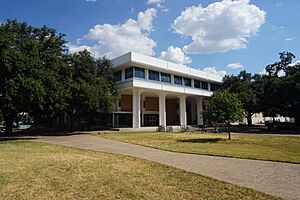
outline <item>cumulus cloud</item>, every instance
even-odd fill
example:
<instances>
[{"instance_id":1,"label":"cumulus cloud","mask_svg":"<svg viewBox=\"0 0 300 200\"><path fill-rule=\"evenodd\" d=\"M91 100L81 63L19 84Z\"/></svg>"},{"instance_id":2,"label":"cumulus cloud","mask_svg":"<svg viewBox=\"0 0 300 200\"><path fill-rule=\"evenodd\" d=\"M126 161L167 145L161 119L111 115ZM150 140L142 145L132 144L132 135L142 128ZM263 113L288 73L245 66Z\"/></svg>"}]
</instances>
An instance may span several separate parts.
<instances>
[{"instance_id":1,"label":"cumulus cloud","mask_svg":"<svg viewBox=\"0 0 300 200\"><path fill-rule=\"evenodd\" d=\"M192 41L193 42L183 47L183 50L187 53L206 53L225 52L231 50L245 48L249 37L256 34L261 26L265 21L266 12L251 4L249 0L224 0L222 1L209 4L207 7L197 6L187 7L173 22L172 27L175 32L183 36L191 37Z\"/></svg>"},{"instance_id":2,"label":"cumulus cloud","mask_svg":"<svg viewBox=\"0 0 300 200\"><path fill-rule=\"evenodd\" d=\"M202 70L201 71L214 75L219 77L222 78L226 75L226 71L219 71L214 67L207 67Z\"/></svg>"},{"instance_id":3,"label":"cumulus cloud","mask_svg":"<svg viewBox=\"0 0 300 200\"><path fill-rule=\"evenodd\" d=\"M121 55L130 51L133 51L147 55L154 55L154 47L156 46L156 42L149 37L149 35L152 30L153 19L156 15L156 9L152 8L148 8L145 12L138 12L137 20L130 18L123 24L111 25L113 24L104 24L96 25L87 32L89 33L84 36L85 40L87 40L93 45L80 45L78 46L74 45L69 47L70 51L80 50L84 48L94 54L101 54L105 53L107 57L112 58ZM103 55L96 55L97 57ZM80 43L83 43L82 39Z\"/></svg>"},{"instance_id":4,"label":"cumulus cloud","mask_svg":"<svg viewBox=\"0 0 300 200\"><path fill-rule=\"evenodd\" d=\"M233 69L238 69L243 68L243 65L240 63L230 63L232 64L228 64L227 67Z\"/></svg>"},{"instance_id":5,"label":"cumulus cloud","mask_svg":"<svg viewBox=\"0 0 300 200\"><path fill-rule=\"evenodd\" d=\"M192 62L192 59L184 54L184 53L181 48L176 47L172 46L169 46L167 50L168 51L162 51L159 58L170 61L175 63L182 64L188 64Z\"/></svg>"}]
</instances>

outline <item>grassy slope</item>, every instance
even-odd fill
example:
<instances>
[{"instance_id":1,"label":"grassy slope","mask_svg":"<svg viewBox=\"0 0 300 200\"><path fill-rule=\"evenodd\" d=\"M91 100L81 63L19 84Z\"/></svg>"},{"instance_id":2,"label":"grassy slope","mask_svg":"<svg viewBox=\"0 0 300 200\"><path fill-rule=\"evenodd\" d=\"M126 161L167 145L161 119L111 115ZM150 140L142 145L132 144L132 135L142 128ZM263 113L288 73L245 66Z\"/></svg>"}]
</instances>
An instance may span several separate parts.
<instances>
[{"instance_id":1,"label":"grassy slope","mask_svg":"<svg viewBox=\"0 0 300 200\"><path fill-rule=\"evenodd\" d=\"M300 137L262 136L264 135L237 134L232 135L232 141L227 140L227 134L217 134L183 133L111 133L99 135L102 137L148 146L171 151L189 153L225 156L231 157L246 158L279 161L296 163L300 163Z\"/></svg>"},{"instance_id":2,"label":"grassy slope","mask_svg":"<svg viewBox=\"0 0 300 200\"><path fill-rule=\"evenodd\" d=\"M59 146L25 141L12 141L8 142L0 142L0 199L91 199L275 199L275 198L250 189L245 188L226 183L216 180L162 165L134 158Z\"/></svg>"}]
</instances>

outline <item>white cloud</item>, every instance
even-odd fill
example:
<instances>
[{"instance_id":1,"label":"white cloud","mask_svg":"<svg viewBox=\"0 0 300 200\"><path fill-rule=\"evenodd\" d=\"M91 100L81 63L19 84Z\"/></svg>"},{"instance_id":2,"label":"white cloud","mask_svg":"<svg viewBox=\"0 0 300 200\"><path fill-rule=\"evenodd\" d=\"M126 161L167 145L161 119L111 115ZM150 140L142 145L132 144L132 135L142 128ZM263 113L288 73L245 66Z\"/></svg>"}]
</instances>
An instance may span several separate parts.
<instances>
[{"instance_id":1,"label":"white cloud","mask_svg":"<svg viewBox=\"0 0 300 200\"><path fill-rule=\"evenodd\" d=\"M245 67L240 63L230 63L232 64L228 64L227 67L233 69L239 69Z\"/></svg>"},{"instance_id":2,"label":"white cloud","mask_svg":"<svg viewBox=\"0 0 300 200\"><path fill-rule=\"evenodd\" d=\"M162 51L159 58L170 61L175 63L182 64L188 64L192 62L192 59L184 54L184 53L181 48L176 47L172 46L169 46L167 50L168 51Z\"/></svg>"},{"instance_id":3,"label":"white cloud","mask_svg":"<svg viewBox=\"0 0 300 200\"><path fill-rule=\"evenodd\" d=\"M148 0L147 3L148 4L159 4L164 2L166 0Z\"/></svg>"},{"instance_id":4,"label":"white cloud","mask_svg":"<svg viewBox=\"0 0 300 200\"><path fill-rule=\"evenodd\" d=\"M273 26L271 27L272 31L283 30L284 28L284 26Z\"/></svg>"},{"instance_id":5,"label":"white cloud","mask_svg":"<svg viewBox=\"0 0 300 200\"><path fill-rule=\"evenodd\" d=\"M86 0L86 2L96 2L98 0Z\"/></svg>"},{"instance_id":6,"label":"white cloud","mask_svg":"<svg viewBox=\"0 0 300 200\"><path fill-rule=\"evenodd\" d=\"M162 7L161 12L169 12L169 9L167 8L163 8Z\"/></svg>"},{"instance_id":7,"label":"white cloud","mask_svg":"<svg viewBox=\"0 0 300 200\"><path fill-rule=\"evenodd\" d=\"M285 41L292 41L294 39L292 38L286 38Z\"/></svg>"},{"instance_id":8,"label":"white cloud","mask_svg":"<svg viewBox=\"0 0 300 200\"><path fill-rule=\"evenodd\" d=\"M203 8L201 5L197 6L188 7L173 21L172 27L176 33L185 36L190 36L193 42L183 47L183 50L187 53L207 53L224 52L235 49L245 48L249 37L256 34L261 26L265 21L265 11L261 10L256 6L251 4L249 0L222 0L224 1L209 4L207 7Z\"/></svg>"},{"instance_id":9,"label":"white cloud","mask_svg":"<svg viewBox=\"0 0 300 200\"><path fill-rule=\"evenodd\" d=\"M221 78L222 78L226 75L226 71L219 71L214 67L206 67L202 70L200 71L202 71L209 74L217 76Z\"/></svg>"},{"instance_id":10,"label":"white cloud","mask_svg":"<svg viewBox=\"0 0 300 200\"><path fill-rule=\"evenodd\" d=\"M151 8L143 12L138 13L137 20L130 18L123 24L111 25L113 24L104 24L96 25L89 30L88 34L83 37L90 42L92 45L69 46L73 51L85 48L95 55L97 57L101 56L105 53L107 57L112 58L121 55L130 51L133 51L147 55L154 55L154 47L156 46L156 42L149 37L150 32L152 31L152 27L153 19L156 15L156 9ZM84 42L80 39L81 43Z\"/></svg>"},{"instance_id":11,"label":"white cloud","mask_svg":"<svg viewBox=\"0 0 300 200\"><path fill-rule=\"evenodd\" d=\"M297 61L292 63L288 66L294 66L300 64L300 60Z\"/></svg>"}]
</instances>

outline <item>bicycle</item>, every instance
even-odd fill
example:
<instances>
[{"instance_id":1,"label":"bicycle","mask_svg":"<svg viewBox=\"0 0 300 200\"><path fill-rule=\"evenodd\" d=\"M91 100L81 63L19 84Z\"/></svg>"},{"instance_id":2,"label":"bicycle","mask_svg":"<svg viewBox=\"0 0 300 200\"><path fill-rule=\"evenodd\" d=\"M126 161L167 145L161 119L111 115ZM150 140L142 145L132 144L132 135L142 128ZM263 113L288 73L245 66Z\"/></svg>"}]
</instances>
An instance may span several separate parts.
<instances>
[{"instance_id":1,"label":"bicycle","mask_svg":"<svg viewBox=\"0 0 300 200\"><path fill-rule=\"evenodd\" d=\"M181 125L180 128L180 132L185 133L183 132L188 132L189 131L189 127L185 126L186 125Z\"/></svg>"},{"instance_id":2,"label":"bicycle","mask_svg":"<svg viewBox=\"0 0 300 200\"><path fill-rule=\"evenodd\" d=\"M167 126L166 129L167 132L173 132L174 131L172 126Z\"/></svg>"},{"instance_id":3,"label":"bicycle","mask_svg":"<svg viewBox=\"0 0 300 200\"><path fill-rule=\"evenodd\" d=\"M161 125L157 127L159 128L156 129L156 132L165 132L166 130L165 126Z\"/></svg>"}]
</instances>

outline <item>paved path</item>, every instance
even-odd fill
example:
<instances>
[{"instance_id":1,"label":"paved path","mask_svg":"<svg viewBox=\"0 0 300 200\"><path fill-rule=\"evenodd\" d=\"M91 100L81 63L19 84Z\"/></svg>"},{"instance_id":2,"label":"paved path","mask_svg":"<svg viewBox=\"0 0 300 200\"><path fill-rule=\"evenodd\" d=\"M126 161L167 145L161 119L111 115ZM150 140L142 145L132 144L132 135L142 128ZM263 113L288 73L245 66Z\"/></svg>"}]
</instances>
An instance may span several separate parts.
<instances>
[{"instance_id":1,"label":"paved path","mask_svg":"<svg viewBox=\"0 0 300 200\"><path fill-rule=\"evenodd\" d=\"M61 136L45 137L34 140L36 141L43 142L98 151L120 154L145 159L170 166L211 177L231 183L255 189L256 190L286 199L296 199L300 200L300 164L293 164L245 159L227 158L223 157L198 155L171 152L130 144L111 140L89 135L73 135L71 136Z\"/></svg>"}]
</instances>

